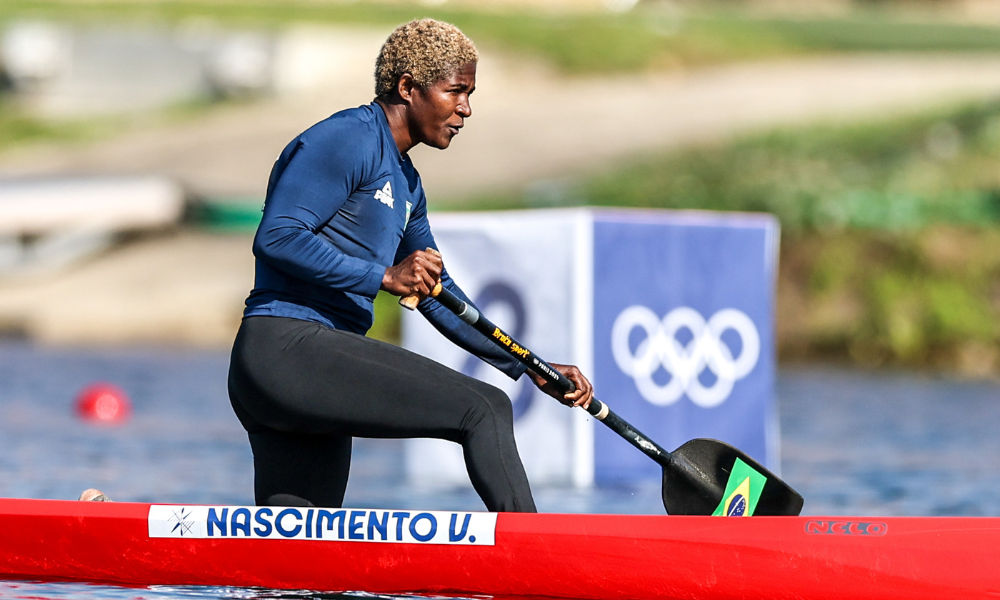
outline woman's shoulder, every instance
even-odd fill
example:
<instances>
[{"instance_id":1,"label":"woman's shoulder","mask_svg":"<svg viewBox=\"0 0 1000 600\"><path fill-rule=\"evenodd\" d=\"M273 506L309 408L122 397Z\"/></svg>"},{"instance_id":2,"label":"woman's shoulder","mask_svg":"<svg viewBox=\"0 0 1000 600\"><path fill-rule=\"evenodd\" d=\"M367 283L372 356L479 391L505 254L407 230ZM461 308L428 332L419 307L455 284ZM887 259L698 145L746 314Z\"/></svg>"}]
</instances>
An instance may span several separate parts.
<instances>
[{"instance_id":1,"label":"woman's shoulder","mask_svg":"<svg viewBox=\"0 0 1000 600\"><path fill-rule=\"evenodd\" d=\"M370 104L358 107L342 110L317 123L301 134L300 138L307 144L313 143L334 142L339 145L347 144L355 148L364 147L368 145L377 146L379 129L377 118Z\"/></svg>"}]
</instances>

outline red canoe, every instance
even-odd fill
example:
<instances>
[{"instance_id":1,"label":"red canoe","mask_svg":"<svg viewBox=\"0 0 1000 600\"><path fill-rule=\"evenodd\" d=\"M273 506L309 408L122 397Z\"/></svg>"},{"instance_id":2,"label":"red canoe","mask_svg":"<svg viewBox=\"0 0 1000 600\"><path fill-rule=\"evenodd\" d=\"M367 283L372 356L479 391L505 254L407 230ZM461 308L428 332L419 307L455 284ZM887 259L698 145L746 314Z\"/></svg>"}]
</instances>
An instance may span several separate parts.
<instances>
[{"instance_id":1,"label":"red canoe","mask_svg":"<svg viewBox=\"0 0 1000 600\"><path fill-rule=\"evenodd\" d=\"M347 509L342 510L188 506L0 499L0 578L73 580L130 584L184 584L389 593L417 592L504 596L523 595L586 599L684 598L703 599L994 598L1000 595L1000 570L995 553L1000 544L1000 518L710 517L484 513Z\"/></svg>"}]
</instances>

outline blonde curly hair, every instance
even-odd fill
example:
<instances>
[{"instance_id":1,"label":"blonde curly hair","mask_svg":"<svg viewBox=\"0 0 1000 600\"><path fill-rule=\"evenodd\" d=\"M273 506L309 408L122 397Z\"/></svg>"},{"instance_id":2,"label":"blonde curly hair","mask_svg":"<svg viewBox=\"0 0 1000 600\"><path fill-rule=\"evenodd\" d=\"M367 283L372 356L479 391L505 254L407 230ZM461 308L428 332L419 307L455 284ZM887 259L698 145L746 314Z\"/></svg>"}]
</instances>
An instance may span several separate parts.
<instances>
[{"instance_id":1,"label":"blonde curly hair","mask_svg":"<svg viewBox=\"0 0 1000 600\"><path fill-rule=\"evenodd\" d=\"M416 84L425 89L435 82L452 74L466 64L479 61L478 52L473 42L454 25L428 18L409 22L396 28L388 37L382 47L375 64L375 93L377 99L386 101L396 88L403 73L410 73Z\"/></svg>"}]
</instances>

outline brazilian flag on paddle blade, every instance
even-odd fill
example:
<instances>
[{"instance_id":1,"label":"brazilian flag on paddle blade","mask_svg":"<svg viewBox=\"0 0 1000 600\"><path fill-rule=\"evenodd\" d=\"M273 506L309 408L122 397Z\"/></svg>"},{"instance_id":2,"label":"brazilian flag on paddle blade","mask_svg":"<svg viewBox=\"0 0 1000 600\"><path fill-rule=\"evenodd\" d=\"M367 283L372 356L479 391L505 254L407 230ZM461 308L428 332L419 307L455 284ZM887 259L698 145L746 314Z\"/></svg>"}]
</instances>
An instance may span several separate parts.
<instances>
[{"instance_id":1,"label":"brazilian flag on paddle blade","mask_svg":"<svg viewBox=\"0 0 1000 600\"><path fill-rule=\"evenodd\" d=\"M752 516L767 478L756 471L737 457L729 477L722 501L713 513L713 516Z\"/></svg>"}]
</instances>

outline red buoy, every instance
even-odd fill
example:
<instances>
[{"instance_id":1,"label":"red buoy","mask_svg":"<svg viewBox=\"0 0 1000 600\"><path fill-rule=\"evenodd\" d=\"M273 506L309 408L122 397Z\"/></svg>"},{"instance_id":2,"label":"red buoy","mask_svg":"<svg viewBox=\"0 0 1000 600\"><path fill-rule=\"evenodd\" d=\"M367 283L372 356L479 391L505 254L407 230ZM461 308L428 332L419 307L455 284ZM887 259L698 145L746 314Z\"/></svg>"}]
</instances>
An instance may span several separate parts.
<instances>
[{"instance_id":1,"label":"red buoy","mask_svg":"<svg viewBox=\"0 0 1000 600\"><path fill-rule=\"evenodd\" d=\"M131 404L126 393L118 387L108 383L101 382L89 385L81 391L76 400L76 410L79 417L85 420L106 424L121 424L127 420L131 412Z\"/></svg>"}]
</instances>

